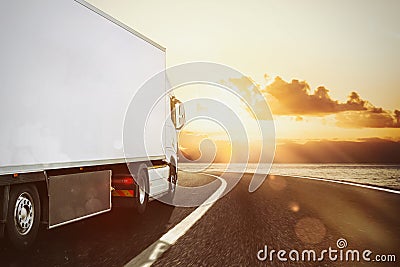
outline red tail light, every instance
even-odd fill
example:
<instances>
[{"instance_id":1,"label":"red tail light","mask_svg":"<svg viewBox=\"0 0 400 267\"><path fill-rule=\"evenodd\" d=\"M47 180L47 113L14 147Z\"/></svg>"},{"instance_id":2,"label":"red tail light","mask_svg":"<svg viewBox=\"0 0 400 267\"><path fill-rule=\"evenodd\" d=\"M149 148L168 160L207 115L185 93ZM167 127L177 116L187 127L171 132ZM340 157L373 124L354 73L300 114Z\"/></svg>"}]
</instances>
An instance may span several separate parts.
<instances>
[{"instance_id":1,"label":"red tail light","mask_svg":"<svg viewBox=\"0 0 400 267\"><path fill-rule=\"evenodd\" d=\"M116 178L113 178L112 183L114 185L133 185L134 183L134 181L132 177L120 177Z\"/></svg>"}]
</instances>

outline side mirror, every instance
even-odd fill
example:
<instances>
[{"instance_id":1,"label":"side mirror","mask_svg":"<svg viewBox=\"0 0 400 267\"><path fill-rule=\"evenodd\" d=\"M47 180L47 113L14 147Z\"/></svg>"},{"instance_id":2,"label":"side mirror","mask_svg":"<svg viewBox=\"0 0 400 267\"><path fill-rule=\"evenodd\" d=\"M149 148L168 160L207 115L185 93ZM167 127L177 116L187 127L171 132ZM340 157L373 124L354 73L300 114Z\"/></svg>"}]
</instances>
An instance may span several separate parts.
<instances>
[{"instance_id":1,"label":"side mirror","mask_svg":"<svg viewBox=\"0 0 400 267\"><path fill-rule=\"evenodd\" d=\"M183 103L181 103L178 99L175 103L174 107L175 123L175 128L178 130L180 130L184 125L186 121L185 118L185 112Z\"/></svg>"}]
</instances>

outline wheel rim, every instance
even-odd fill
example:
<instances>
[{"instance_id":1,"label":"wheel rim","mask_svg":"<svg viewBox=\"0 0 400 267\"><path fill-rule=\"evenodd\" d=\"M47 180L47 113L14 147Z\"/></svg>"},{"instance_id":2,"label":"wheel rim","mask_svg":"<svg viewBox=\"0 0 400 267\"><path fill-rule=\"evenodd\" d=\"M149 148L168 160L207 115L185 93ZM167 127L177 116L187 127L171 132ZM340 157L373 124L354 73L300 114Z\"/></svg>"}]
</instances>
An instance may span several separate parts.
<instances>
[{"instance_id":1,"label":"wheel rim","mask_svg":"<svg viewBox=\"0 0 400 267\"><path fill-rule=\"evenodd\" d=\"M145 185L144 180L142 176L140 176L137 182L138 182L139 196L139 200L140 204L143 204L145 200L145 196L146 194L145 189Z\"/></svg>"},{"instance_id":2,"label":"wheel rim","mask_svg":"<svg viewBox=\"0 0 400 267\"><path fill-rule=\"evenodd\" d=\"M31 229L33 225L34 221L34 208L32 196L29 193L25 192L20 194L16 201L14 211L14 220L16 228L19 234L24 235L26 235Z\"/></svg>"}]
</instances>

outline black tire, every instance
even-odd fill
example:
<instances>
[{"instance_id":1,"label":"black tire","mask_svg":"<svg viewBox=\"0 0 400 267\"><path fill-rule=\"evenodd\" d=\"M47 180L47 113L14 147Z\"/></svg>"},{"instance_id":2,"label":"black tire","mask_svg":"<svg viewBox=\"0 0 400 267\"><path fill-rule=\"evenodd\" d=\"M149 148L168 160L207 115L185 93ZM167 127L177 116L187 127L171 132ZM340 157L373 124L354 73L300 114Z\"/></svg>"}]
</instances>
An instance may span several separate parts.
<instances>
[{"instance_id":1,"label":"black tire","mask_svg":"<svg viewBox=\"0 0 400 267\"><path fill-rule=\"evenodd\" d=\"M178 178L177 171L176 172L176 167L172 162L170 165L169 181L169 185L168 198L172 201L175 195L177 182Z\"/></svg>"},{"instance_id":2,"label":"black tire","mask_svg":"<svg viewBox=\"0 0 400 267\"><path fill-rule=\"evenodd\" d=\"M41 214L40 200L37 188L31 184L22 184L22 185L11 186L9 204L7 215L6 232L8 240L11 244L11 245L20 250L24 250L32 246L38 233L40 222Z\"/></svg>"},{"instance_id":3,"label":"black tire","mask_svg":"<svg viewBox=\"0 0 400 267\"><path fill-rule=\"evenodd\" d=\"M135 208L136 210L139 214L143 214L145 212L146 208L149 198L149 180L148 176L147 167L142 165L139 168L137 176L135 180L137 185L137 189L138 189L137 195L135 198Z\"/></svg>"}]
</instances>

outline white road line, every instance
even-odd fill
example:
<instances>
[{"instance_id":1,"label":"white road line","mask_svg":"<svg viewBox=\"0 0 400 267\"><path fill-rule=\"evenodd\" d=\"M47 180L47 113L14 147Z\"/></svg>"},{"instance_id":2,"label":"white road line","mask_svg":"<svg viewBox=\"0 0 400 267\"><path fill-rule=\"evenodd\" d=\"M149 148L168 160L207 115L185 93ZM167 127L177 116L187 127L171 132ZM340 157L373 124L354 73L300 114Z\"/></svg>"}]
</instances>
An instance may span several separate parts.
<instances>
[{"instance_id":1,"label":"white road line","mask_svg":"<svg viewBox=\"0 0 400 267\"><path fill-rule=\"evenodd\" d=\"M398 190L385 188L377 186L360 184L352 182L347 181L343 181L330 179L313 177L303 176L291 175L271 174L250 172L246 172L243 174L260 174L271 175L287 177L299 178L306 179L323 181L327 182L343 184L350 185L358 187L366 188L375 190L387 192L391 193L400 194L400 191ZM242 172L230 171L226 171L226 173L240 173Z\"/></svg>"},{"instance_id":2,"label":"white road line","mask_svg":"<svg viewBox=\"0 0 400 267\"><path fill-rule=\"evenodd\" d=\"M343 184L350 185L358 187L366 188L375 190L387 192L391 193L400 194L400 191L380 187L376 186L360 184L351 182L344 181L334 180L323 178L309 177L305 176L285 175L276 175L279 176L292 177L306 179L323 181L327 182Z\"/></svg>"},{"instance_id":3,"label":"white road line","mask_svg":"<svg viewBox=\"0 0 400 267\"><path fill-rule=\"evenodd\" d=\"M221 181L221 186L203 203L210 203L208 204L202 205L197 208L190 214L184 219L174 227L166 233L158 240L144 250L138 255L126 264L125 267L142 266L150 266L181 237L208 211L219 198L223 193L227 185L226 181L219 177L214 175L201 173L203 174L214 177Z\"/></svg>"}]
</instances>

